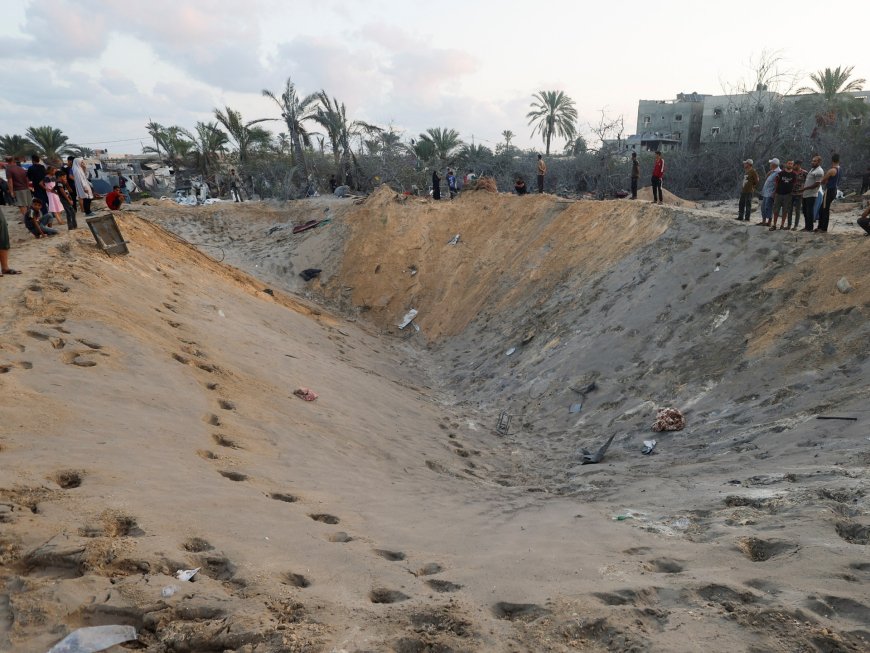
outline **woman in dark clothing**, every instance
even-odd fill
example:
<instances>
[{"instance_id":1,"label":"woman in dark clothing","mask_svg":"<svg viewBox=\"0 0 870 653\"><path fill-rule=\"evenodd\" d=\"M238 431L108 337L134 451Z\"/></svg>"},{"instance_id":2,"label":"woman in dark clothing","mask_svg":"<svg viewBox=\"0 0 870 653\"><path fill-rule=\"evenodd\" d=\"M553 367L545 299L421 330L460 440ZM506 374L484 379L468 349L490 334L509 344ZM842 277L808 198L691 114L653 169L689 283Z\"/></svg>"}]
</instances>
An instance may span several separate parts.
<instances>
[{"instance_id":1,"label":"woman in dark clothing","mask_svg":"<svg viewBox=\"0 0 870 653\"><path fill-rule=\"evenodd\" d=\"M432 177L432 196L434 200L441 200L440 185L440 176L437 170L433 170Z\"/></svg>"}]
</instances>

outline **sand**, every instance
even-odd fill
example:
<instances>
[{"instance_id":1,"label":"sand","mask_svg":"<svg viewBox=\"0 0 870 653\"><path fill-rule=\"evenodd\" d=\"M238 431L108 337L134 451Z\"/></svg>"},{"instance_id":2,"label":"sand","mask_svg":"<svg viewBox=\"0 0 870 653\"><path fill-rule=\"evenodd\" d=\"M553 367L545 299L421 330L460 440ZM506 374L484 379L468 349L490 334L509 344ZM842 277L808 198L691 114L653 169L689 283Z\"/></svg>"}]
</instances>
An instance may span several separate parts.
<instances>
[{"instance_id":1,"label":"sand","mask_svg":"<svg viewBox=\"0 0 870 653\"><path fill-rule=\"evenodd\" d=\"M752 228L710 209L469 193L450 203L402 197L383 189L362 203L334 199L189 208L157 202L117 214L131 254L112 258L97 250L85 228L47 241L28 239L13 218L11 263L25 274L0 279L0 393L0 651L44 651L77 626L120 623L137 627L140 651L697 651L859 651L868 649L869 516L867 501L867 241L847 231L813 238ZM684 431L653 434L656 406L679 406L689 423ZM595 448L615 431L615 441L602 464L580 466L579 448ZM292 223L327 216L332 222L293 236ZM409 307L418 309L419 332L395 327ZM507 436L493 431L502 410L514 415ZM297 274L310 266L324 269L319 279L305 283ZM192 583L177 581L176 570L202 567ZM855 288L845 295L832 286L844 274ZM312 403L292 395L301 386L319 393ZM817 421L816 415L853 415L858 421ZM641 455L642 440L658 439L653 455Z\"/></svg>"}]
</instances>

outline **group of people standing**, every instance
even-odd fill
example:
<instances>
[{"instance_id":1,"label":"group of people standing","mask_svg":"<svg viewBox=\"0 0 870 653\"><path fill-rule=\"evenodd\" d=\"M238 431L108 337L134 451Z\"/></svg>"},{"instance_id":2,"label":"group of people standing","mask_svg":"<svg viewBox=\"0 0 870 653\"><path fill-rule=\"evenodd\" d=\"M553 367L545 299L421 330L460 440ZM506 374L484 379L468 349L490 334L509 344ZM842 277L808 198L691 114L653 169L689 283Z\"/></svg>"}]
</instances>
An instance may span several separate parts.
<instances>
[{"instance_id":1,"label":"group of people standing","mask_svg":"<svg viewBox=\"0 0 870 653\"><path fill-rule=\"evenodd\" d=\"M831 156L831 165L827 170L823 169L821 156L814 154L808 169L803 169L801 160L787 160L782 167L779 158L769 159L769 168L761 189L761 221L756 225L768 227L770 231L781 230L798 230L801 214L805 220L802 231L824 233L828 231L831 205L836 198L840 177L840 156L834 152ZM744 173L736 220L749 221L752 208L752 200L760 181L752 159L743 161ZM813 226L817 218L818 226Z\"/></svg>"},{"instance_id":2,"label":"group of people standing","mask_svg":"<svg viewBox=\"0 0 870 653\"><path fill-rule=\"evenodd\" d=\"M20 212L27 228L36 238L57 233L52 227L53 222L66 225L71 230L77 228L77 213L80 207L87 217L93 216L91 204L95 194L89 181L83 159L69 156L62 167L52 165L44 166L38 154L31 156L31 165L25 170L21 164L21 158L6 157L6 175L9 192Z\"/></svg>"}]
</instances>

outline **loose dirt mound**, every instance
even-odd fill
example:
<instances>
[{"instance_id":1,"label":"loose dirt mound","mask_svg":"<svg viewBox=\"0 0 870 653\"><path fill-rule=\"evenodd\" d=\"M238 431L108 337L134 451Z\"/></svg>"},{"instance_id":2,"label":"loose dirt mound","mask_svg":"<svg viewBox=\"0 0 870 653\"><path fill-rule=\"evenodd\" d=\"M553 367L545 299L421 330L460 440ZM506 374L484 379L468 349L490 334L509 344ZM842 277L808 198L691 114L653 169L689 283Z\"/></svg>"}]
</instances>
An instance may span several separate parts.
<instances>
[{"instance_id":1,"label":"loose dirt mound","mask_svg":"<svg viewBox=\"0 0 870 653\"><path fill-rule=\"evenodd\" d=\"M666 189L662 189L662 195L663 203L667 205L676 206L683 208L698 208L698 204L689 200L685 200L672 193ZM652 188L649 186L638 189L638 200L652 202Z\"/></svg>"}]
</instances>

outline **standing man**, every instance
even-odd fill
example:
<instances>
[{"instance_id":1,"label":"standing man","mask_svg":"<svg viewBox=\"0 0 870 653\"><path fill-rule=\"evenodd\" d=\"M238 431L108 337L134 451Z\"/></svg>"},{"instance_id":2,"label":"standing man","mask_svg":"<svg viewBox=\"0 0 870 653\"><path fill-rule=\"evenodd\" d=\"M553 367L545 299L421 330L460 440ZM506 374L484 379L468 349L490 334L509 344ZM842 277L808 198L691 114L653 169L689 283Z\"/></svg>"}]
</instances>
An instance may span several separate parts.
<instances>
[{"instance_id":1,"label":"standing man","mask_svg":"<svg viewBox=\"0 0 870 653\"><path fill-rule=\"evenodd\" d=\"M241 196L239 188L240 184L240 180L235 170L231 168L230 173L230 188L231 196L235 202L241 202L245 201L241 198Z\"/></svg>"},{"instance_id":2,"label":"standing man","mask_svg":"<svg viewBox=\"0 0 870 653\"><path fill-rule=\"evenodd\" d=\"M796 178L793 169L793 161L787 161L784 170L780 171L776 179L776 188L774 200L774 214L772 224L768 230L775 231L777 228L777 221L779 218L779 229L785 228L786 215L790 210L792 202L792 194L795 186Z\"/></svg>"},{"instance_id":3,"label":"standing man","mask_svg":"<svg viewBox=\"0 0 870 653\"><path fill-rule=\"evenodd\" d=\"M788 213L788 226L793 231L797 230L800 219L802 204L802 196L808 171L802 168L802 160L795 160L793 168L796 178L793 188L792 197L792 203ZM792 224L792 214L795 218Z\"/></svg>"},{"instance_id":4,"label":"standing man","mask_svg":"<svg viewBox=\"0 0 870 653\"><path fill-rule=\"evenodd\" d=\"M831 155L831 168L827 171L822 179L821 184L825 190L825 194L819 214L819 223L814 232L826 233L828 229L830 214L830 207L836 196L840 175L840 169L839 154L835 153Z\"/></svg>"},{"instance_id":5,"label":"standing man","mask_svg":"<svg viewBox=\"0 0 870 653\"><path fill-rule=\"evenodd\" d=\"M737 220L749 221L752 210L752 199L759 181L759 177L754 168L754 163L752 159L748 159L743 162L744 173L743 180L739 202Z\"/></svg>"},{"instance_id":6,"label":"standing man","mask_svg":"<svg viewBox=\"0 0 870 653\"><path fill-rule=\"evenodd\" d=\"M543 160L542 155L538 154L537 157L537 171L538 191L541 195L544 191L544 179L547 172L547 165Z\"/></svg>"},{"instance_id":7,"label":"standing man","mask_svg":"<svg viewBox=\"0 0 870 653\"><path fill-rule=\"evenodd\" d=\"M802 231L809 232L813 232L815 205L817 198L819 188L824 175L824 171L821 166L821 157L818 155L813 155L811 162L810 169L807 173L802 191L802 209L804 218L805 226Z\"/></svg>"},{"instance_id":8,"label":"standing man","mask_svg":"<svg viewBox=\"0 0 870 653\"><path fill-rule=\"evenodd\" d=\"M1 210L0 212L0 276L21 274L20 272L9 267L8 254L10 247L10 242L7 222Z\"/></svg>"},{"instance_id":9,"label":"standing man","mask_svg":"<svg viewBox=\"0 0 870 653\"><path fill-rule=\"evenodd\" d=\"M132 203L131 196L129 191L127 187L127 183L128 179L119 173L119 188L121 193L125 198L125 202L129 204Z\"/></svg>"},{"instance_id":10,"label":"standing man","mask_svg":"<svg viewBox=\"0 0 870 653\"><path fill-rule=\"evenodd\" d=\"M15 197L15 202L22 216L29 210L32 200L32 194L29 187L29 182L26 171L20 164L20 159L16 157L15 159L8 158L6 171L7 175L7 181L9 188L9 193Z\"/></svg>"},{"instance_id":11,"label":"standing man","mask_svg":"<svg viewBox=\"0 0 870 653\"><path fill-rule=\"evenodd\" d=\"M773 209L774 197L776 189L776 182L778 175L781 171L779 159L774 158L769 161L770 169L763 185L762 190L761 215L762 219L761 223L756 223L757 226L770 226L770 222L773 216Z\"/></svg>"},{"instance_id":12,"label":"standing man","mask_svg":"<svg viewBox=\"0 0 870 653\"><path fill-rule=\"evenodd\" d=\"M653 196L653 203L663 204L662 186L665 169L665 163L661 151L655 151L655 159L651 181Z\"/></svg>"},{"instance_id":13,"label":"standing man","mask_svg":"<svg viewBox=\"0 0 870 653\"><path fill-rule=\"evenodd\" d=\"M860 217L857 221L858 226L860 226L865 232L865 236L870 236L870 205L862 213Z\"/></svg>"},{"instance_id":14,"label":"standing man","mask_svg":"<svg viewBox=\"0 0 870 653\"><path fill-rule=\"evenodd\" d=\"M448 169L447 174L447 180L450 199L452 199L456 196L458 192L455 173L452 169Z\"/></svg>"},{"instance_id":15,"label":"standing man","mask_svg":"<svg viewBox=\"0 0 870 653\"><path fill-rule=\"evenodd\" d=\"M48 212L48 201L47 192L43 187L41 183L46 176L47 172L45 167L40 161L39 155L33 154L31 158L32 164L26 173L33 190L32 189L33 196L39 198L41 202L41 209L44 217Z\"/></svg>"},{"instance_id":16,"label":"standing man","mask_svg":"<svg viewBox=\"0 0 870 653\"><path fill-rule=\"evenodd\" d=\"M637 190L640 171L636 152L632 152L631 157L631 199L637 199Z\"/></svg>"},{"instance_id":17,"label":"standing man","mask_svg":"<svg viewBox=\"0 0 870 653\"><path fill-rule=\"evenodd\" d=\"M60 174L65 177L66 186L72 203L72 209L73 215L71 219L68 212L67 221L69 228L76 228L76 224L75 213L77 212L78 206L75 181L75 177L73 169L74 157L70 155L67 158L67 162L65 166L61 168Z\"/></svg>"}]
</instances>

